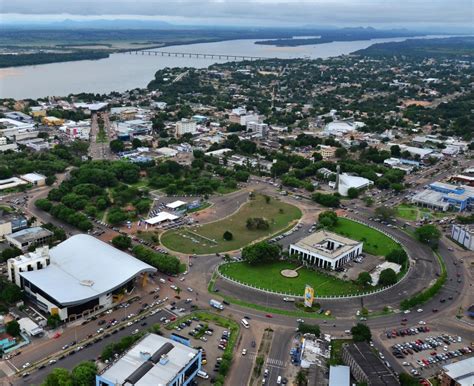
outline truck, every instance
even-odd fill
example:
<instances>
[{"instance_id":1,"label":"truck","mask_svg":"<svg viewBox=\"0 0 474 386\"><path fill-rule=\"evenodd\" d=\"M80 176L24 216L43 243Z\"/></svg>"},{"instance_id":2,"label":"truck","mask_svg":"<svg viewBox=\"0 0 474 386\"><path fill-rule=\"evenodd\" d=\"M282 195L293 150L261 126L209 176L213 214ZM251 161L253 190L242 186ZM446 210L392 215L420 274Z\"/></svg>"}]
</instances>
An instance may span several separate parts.
<instances>
[{"instance_id":1,"label":"truck","mask_svg":"<svg viewBox=\"0 0 474 386\"><path fill-rule=\"evenodd\" d=\"M219 301L212 299L210 301L210 305L215 308L219 310L223 310L224 308L224 306Z\"/></svg>"}]
</instances>

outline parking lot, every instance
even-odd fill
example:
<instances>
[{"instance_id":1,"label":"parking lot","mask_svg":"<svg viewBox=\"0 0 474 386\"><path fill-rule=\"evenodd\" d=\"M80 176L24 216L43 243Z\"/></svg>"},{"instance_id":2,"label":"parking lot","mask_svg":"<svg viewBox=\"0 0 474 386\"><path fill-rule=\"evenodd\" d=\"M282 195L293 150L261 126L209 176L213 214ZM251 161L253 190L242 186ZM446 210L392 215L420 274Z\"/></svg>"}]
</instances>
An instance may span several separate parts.
<instances>
[{"instance_id":1,"label":"parking lot","mask_svg":"<svg viewBox=\"0 0 474 386\"><path fill-rule=\"evenodd\" d=\"M185 318L182 322L169 332L177 334L183 337L190 340L191 346L195 348L202 349L203 361L203 370L209 375L209 379L195 378L200 385L210 385L212 378L216 376L218 372L220 359L224 353L225 348L230 337L230 331L211 322L203 321L194 316L190 316L189 318ZM243 355L239 351L233 355Z\"/></svg>"},{"instance_id":2,"label":"parking lot","mask_svg":"<svg viewBox=\"0 0 474 386\"><path fill-rule=\"evenodd\" d=\"M462 337L438 331L432 331L427 325L418 325L416 326L387 331L385 336L384 343L396 361L414 376L421 378L427 378L437 373L441 367L452 362L472 355L473 350L470 346L470 342ZM381 355L382 359L385 359L382 354Z\"/></svg>"}]
</instances>

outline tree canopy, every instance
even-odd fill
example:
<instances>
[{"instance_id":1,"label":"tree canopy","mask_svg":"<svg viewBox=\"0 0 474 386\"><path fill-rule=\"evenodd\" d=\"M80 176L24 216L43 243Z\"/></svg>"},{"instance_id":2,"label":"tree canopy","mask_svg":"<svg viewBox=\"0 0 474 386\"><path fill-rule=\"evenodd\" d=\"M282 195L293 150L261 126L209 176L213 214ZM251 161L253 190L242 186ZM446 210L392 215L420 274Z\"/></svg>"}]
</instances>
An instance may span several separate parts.
<instances>
[{"instance_id":1,"label":"tree canopy","mask_svg":"<svg viewBox=\"0 0 474 386\"><path fill-rule=\"evenodd\" d=\"M357 323L356 326L352 327L351 329L351 333L354 341L357 342L362 342L364 341L369 342L371 339L371 332L369 327L365 324L361 323Z\"/></svg>"},{"instance_id":2,"label":"tree canopy","mask_svg":"<svg viewBox=\"0 0 474 386\"><path fill-rule=\"evenodd\" d=\"M243 248L242 255L243 260L250 264L259 264L266 263L278 260L280 256L281 250L279 246L274 244L270 244L266 242L260 242Z\"/></svg>"}]
</instances>

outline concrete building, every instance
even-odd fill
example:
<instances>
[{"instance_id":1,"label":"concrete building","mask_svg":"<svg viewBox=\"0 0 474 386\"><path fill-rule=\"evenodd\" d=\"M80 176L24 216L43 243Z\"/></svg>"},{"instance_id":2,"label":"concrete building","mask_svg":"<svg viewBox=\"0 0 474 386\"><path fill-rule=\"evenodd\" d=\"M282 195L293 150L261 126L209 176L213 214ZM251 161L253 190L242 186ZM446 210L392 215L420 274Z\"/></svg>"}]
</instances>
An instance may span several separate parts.
<instances>
[{"instance_id":1,"label":"concrete building","mask_svg":"<svg viewBox=\"0 0 474 386\"><path fill-rule=\"evenodd\" d=\"M176 123L176 137L180 137L185 134L189 133L194 135L197 131L197 126L196 121L188 119L182 119Z\"/></svg>"},{"instance_id":2,"label":"concrete building","mask_svg":"<svg viewBox=\"0 0 474 386\"><path fill-rule=\"evenodd\" d=\"M363 246L362 242L352 240L334 233L323 230L312 234L294 244L291 244L289 248L289 254L294 255L303 262L307 264L326 269L336 269L351 261L362 253Z\"/></svg>"},{"instance_id":3,"label":"concrete building","mask_svg":"<svg viewBox=\"0 0 474 386\"><path fill-rule=\"evenodd\" d=\"M337 147L330 146L324 145L320 145L320 150L319 152L324 160L330 159L334 158L336 153Z\"/></svg>"},{"instance_id":4,"label":"concrete building","mask_svg":"<svg viewBox=\"0 0 474 386\"><path fill-rule=\"evenodd\" d=\"M388 369L386 365L372 350L368 343L364 342L358 342L360 343L344 344L342 348L342 358L344 363L350 367L353 377L359 382L365 382L370 386L399 386L400 384L396 376Z\"/></svg>"},{"instance_id":5,"label":"concrete building","mask_svg":"<svg viewBox=\"0 0 474 386\"><path fill-rule=\"evenodd\" d=\"M474 226L470 225L453 225L451 232L451 238L469 250L474 251Z\"/></svg>"},{"instance_id":6,"label":"concrete building","mask_svg":"<svg viewBox=\"0 0 474 386\"><path fill-rule=\"evenodd\" d=\"M28 174L21 175L20 178L33 185L34 186L42 186L46 185L46 176L43 175L38 173L26 173Z\"/></svg>"},{"instance_id":7,"label":"concrete building","mask_svg":"<svg viewBox=\"0 0 474 386\"><path fill-rule=\"evenodd\" d=\"M37 325L34 321L27 317L25 317L18 320L18 322L20 327L20 331L31 337L37 336L41 336L44 332L43 328Z\"/></svg>"},{"instance_id":8,"label":"concrete building","mask_svg":"<svg viewBox=\"0 0 474 386\"><path fill-rule=\"evenodd\" d=\"M148 273L156 272L155 268L89 235L80 234L71 237L50 250L46 247L39 248L34 252L8 260L8 269L9 279L23 289L32 302L43 312L51 314L58 314L61 320L72 320L103 308L108 308L121 299L124 293L129 293L135 287L137 277L145 280Z\"/></svg>"},{"instance_id":9,"label":"concrete building","mask_svg":"<svg viewBox=\"0 0 474 386\"><path fill-rule=\"evenodd\" d=\"M441 386L470 386L474 385L474 356L448 365L442 367Z\"/></svg>"},{"instance_id":10,"label":"concrete building","mask_svg":"<svg viewBox=\"0 0 474 386\"><path fill-rule=\"evenodd\" d=\"M38 246L46 244L52 239L53 233L50 231L41 227L34 227L30 228L27 228L13 233L5 236L5 238L10 245L15 247L25 252L30 246Z\"/></svg>"},{"instance_id":11,"label":"concrete building","mask_svg":"<svg viewBox=\"0 0 474 386\"><path fill-rule=\"evenodd\" d=\"M14 188L21 185L25 185L28 183L24 181L17 177L11 177L11 178L0 180L0 190L2 190Z\"/></svg>"},{"instance_id":12,"label":"concrete building","mask_svg":"<svg viewBox=\"0 0 474 386\"><path fill-rule=\"evenodd\" d=\"M246 123L246 127L248 131L255 132L259 137L266 138L268 135L269 128L268 124L264 123L259 123L254 121L250 121Z\"/></svg>"},{"instance_id":13,"label":"concrete building","mask_svg":"<svg viewBox=\"0 0 474 386\"><path fill-rule=\"evenodd\" d=\"M433 182L435 183L429 184L425 190L415 195L412 199L414 203L431 208L445 211L449 209L463 211L467 209L471 209L474 205L474 187L463 185L456 185L439 182Z\"/></svg>"},{"instance_id":14,"label":"concrete building","mask_svg":"<svg viewBox=\"0 0 474 386\"><path fill-rule=\"evenodd\" d=\"M329 375L329 386L350 386L350 367L348 366L330 366Z\"/></svg>"},{"instance_id":15,"label":"concrete building","mask_svg":"<svg viewBox=\"0 0 474 386\"><path fill-rule=\"evenodd\" d=\"M177 342L155 334L148 334L130 349L117 361L112 366L108 367L96 376L96 386L110 386L123 385L146 386L152 385L175 386L185 386L191 384L201 369L202 355L200 351Z\"/></svg>"},{"instance_id":16,"label":"concrete building","mask_svg":"<svg viewBox=\"0 0 474 386\"><path fill-rule=\"evenodd\" d=\"M19 216L14 216L0 213L0 239L4 238L4 236L18 231L27 228L27 222L26 218Z\"/></svg>"},{"instance_id":17,"label":"concrete building","mask_svg":"<svg viewBox=\"0 0 474 386\"><path fill-rule=\"evenodd\" d=\"M42 122L44 125L51 126L60 126L64 124L64 119L59 118L52 116L47 116L42 118Z\"/></svg>"},{"instance_id":18,"label":"concrete building","mask_svg":"<svg viewBox=\"0 0 474 386\"><path fill-rule=\"evenodd\" d=\"M366 126L363 122L354 121L353 119L348 119L346 120L336 120L329 123L324 127L324 134L328 135L341 136L355 131L359 128Z\"/></svg>"}]
</instances>

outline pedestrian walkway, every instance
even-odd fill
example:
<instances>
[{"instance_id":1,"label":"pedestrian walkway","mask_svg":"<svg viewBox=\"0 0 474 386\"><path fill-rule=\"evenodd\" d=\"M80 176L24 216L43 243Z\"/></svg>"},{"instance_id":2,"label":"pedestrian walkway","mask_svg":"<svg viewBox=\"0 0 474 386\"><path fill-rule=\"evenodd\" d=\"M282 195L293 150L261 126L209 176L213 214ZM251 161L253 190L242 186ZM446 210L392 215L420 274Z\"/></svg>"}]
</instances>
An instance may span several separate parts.
<instances>
[{"instance_id":1,"label":"pedestrian walkway","mask_svg":"<svg viewBox=\"0 0 474 386\"><path fill-rule=\"evenodd\" d=\"M268 358L267 357L266 364L269 367L275 367L284 368L286 367L286 363L283 361L278 359Z\"/></svg>"}]
</instances>

